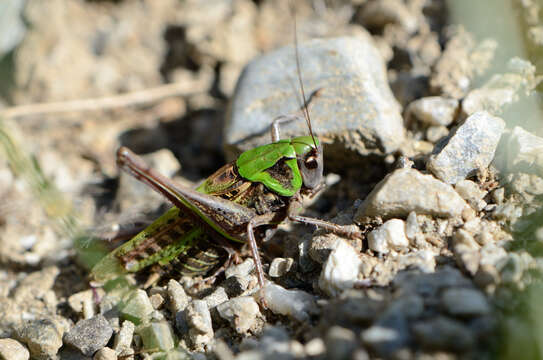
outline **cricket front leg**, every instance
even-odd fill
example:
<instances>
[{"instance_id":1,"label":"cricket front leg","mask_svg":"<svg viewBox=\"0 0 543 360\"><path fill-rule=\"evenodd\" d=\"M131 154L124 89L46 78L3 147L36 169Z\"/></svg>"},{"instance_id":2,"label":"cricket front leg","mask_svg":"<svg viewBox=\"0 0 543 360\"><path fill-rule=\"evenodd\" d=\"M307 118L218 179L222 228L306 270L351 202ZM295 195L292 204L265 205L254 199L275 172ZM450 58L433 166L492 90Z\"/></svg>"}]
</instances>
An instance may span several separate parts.
<instances>
[{"instance_id":1,"label":"cricket front leg","mask_svg":"<svg viewBox=\"0 0 543 360\"><path fill-rule=\"evenodd\" d=\"M294 199L289 206L288 211L288 216L289 220L306 224L310 224L330 231L338 235L346 237L350 239L362 239L362 235L360 231L354 229L354 227L349 226L345 226L322 220L314 218L306 217L298 215L298 214L302 208L301 200L297 199Z\"/></svg>"}]
</instances>

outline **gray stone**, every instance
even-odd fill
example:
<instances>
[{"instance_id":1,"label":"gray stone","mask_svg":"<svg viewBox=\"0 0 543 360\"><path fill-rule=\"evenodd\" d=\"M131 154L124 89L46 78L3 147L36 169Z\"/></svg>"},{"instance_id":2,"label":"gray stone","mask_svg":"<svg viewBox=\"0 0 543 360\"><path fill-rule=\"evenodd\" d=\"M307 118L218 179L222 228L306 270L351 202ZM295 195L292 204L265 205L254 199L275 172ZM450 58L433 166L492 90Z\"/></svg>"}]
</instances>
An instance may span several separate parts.
<instances>
[{"instance_id":1,"label":"gray stone","mask_svg":"<svg viewBox=\"0 0 543 360\"><path fill-rule=\"evenodd\" d=\"M356 335L352 330L345 328L337 326L333 326L328 329L325 337L326 351L326 358L329 359L337 360L350 358L350 356L357 346L356 341Z\"/></svg>"},{"instance_id":2,"label":"gray stone","mask_svg":"<svg viewBox=\"0 0 543 360\"><path fill-rule=\"evenodd\" d=\"M269 276L274 278L283 276L284 275L289 272L292 267L294 263L294 259L290 258L274 258L272 262L268 271Z\"/></svg>"},{"instance_id":3,"label":"gray stone","mask_svg":"<svg viewBox=\"0 0 543 360\"><path fill-rule=\"evenodd\" d=\"M446 126L450 125L454 120L457 113L459 102L457 99L447 98L436 96L431 96L418 99L410 103L406 110L407 118L413 116L425 125L432 126L437 126L441 125Z\"/></svg>"},{"instance_id":4,"label":"gray stone","mask_svg":"<svg viewBox=\"0 0 543 360\"><path fill-rule=\"evenodd\" d=\"M235 275L239 276L244 277L248 276L254 269L255 268L254 261L252 258L248 258L240 264L235 266L231 266L226 269L225 272L225 277L228 278Z\"/></svg>"},{"instance_id":5,"label":"gray stone","mask_svg":"<svg viewBox=\"0 0 543 360\"><path fill-rule=\"evenodd\" d=\"M129 320L133 322L137 325L149 319L154 310L152 305L147 294L144 290L138 289L133 291L126 302L122 307L120 311L123 318Z\"/></svg>"},{"instance_id":6,"label":"gray stone","mask_svg":"<svg viewBox=\"0 0 543 360\"><path fill-rule=\"evenodd\" d=\"M204 298L203 299L207 304L209 309L216 307L216 306L225 302L228 301L228 296L224 288L222 287L217 287L212 293Z\"/></svg>"},{"instance_id":7,"label":"gray stone","mask_svg":"<svg viewBox=\"0 0 543 360\"><path fill-rule=\"evenodd\" d=\"M310 258L319 264L323 264L328 258L331 252L336 248L340 238L334 234L330 233L325 234L313 236L312 240L311 240L308 252Z\"/></svg>"},{"instance_id":8,"label":"gray stone","mask_svg":"<svg viewBox=\"0 0 543 360\"><path fill-rule=\"evenodd\" d=\"M362 262L357 251L346 241L341 239L326 261L324 265L318 282L319 288L331 296L336 296L344 290L346 289L353 288L357 282L358 276Z\"/></svg>"},{"instance_id":9,"label":"gray stone","mask_svg":"<svg viewBox=\"0 0 543 360\"><path fill-rule=\"evenodd\" d=\"M419 294L423 299L438 298L439 294L443 289L451 287L467 287L472 286L471 280L464 276L458 269L449 267L448 266L439 269L434 273L422 273L419 271L406 271L398 273L393 281L393 285L403 294Z\"/></svg>"},{"instance_id":10,"label":"gray stone","mask_svg":"<svg viewBox=\"0 0 543 360\"><path fill-rule=\"evenodd\" d=\"M18 338L27 345L30 352L31 357L37 359L51 359L55 357L59 349L62 345L62 337L64 330L58 323L50 319L44 319L40 320L35 320L27 322L22 329L18 330Z\"/></svg>"},{"instance_id":11,"label":"gray stone","mask_svg":"<svg viewBox=\"0 0 543 360\"><path fill-rule=\"evenodd\" d=\"M489 314L491 310L490 306L486 298L479 290L467 288L451 288L444 291L442 295L442 303L448 313L457 317L464 317L479 316Z\"/></svg>"},{"instance_id":12,"label":"gray stone","mask_svg":"<svg viewBox=\"0 0 543 360\"><path fill-rule=\"evenodd\" d=\"M249 285L250 279L249 277L244 277L233 275L224 280L221 285L225 290L229 298L235 297L240 295L244 293L247 289Z\"/></svg>"},{"instance_id":13,"label":"gray stone","mask_svg":"<svg viewBox=\"0 0 543 360\"><path fill-rule=\"evenodd\" d=\"M186 309L186 317L189 328L189 337L195 347L201 349L206 344L213 339L214 334L211 317L206 301L201 300L193 300Z\"/></svg>"},{"instance_id":14,"label":"gray stone","mask_svg":"<svg viewBox=\"0 0 543 360\"><path fill-rule=\"evenodd\" d=\"M433 154L427 162L427 167L432 173L445 182L454 184L470 176L475 175L477 171L485 170L493 159L497 146L505 127L505 122L501 119L484 112L477 112L469 116L449 137L438 143L434 149Z\"/></svg>"},{"instance_id":15,"label":"gray stone","mask_svg":"<svg viewBox=\"0 0 543 360\"><path fill-rule=\"evenodd\" d=\"M144 349L153 350L157 349L161 351L167 351L173 349L175 346L175 338L173 331L171 327L167 321L155 321L138 327L137 333L141 337L144 347Z\"/></svg>"},{"instance_id":16,"label":"gray stone","mask_svg":"<svg viewBox=\"0 0 543 360\"><path fill-rule=\"evenodd\" d=\"M364 217L380 216L386 219L394 217L404 217L413 212L443 217L449 217L460 216L463 210L467 205L464 201L452 187L436 179L430 175L425 175L414 169L398 169L384 178L371 192L357 211L354 220L358 222L362 221Z\"/></svg>"},{"instance_id":17,"label":"gray stone","mask_svg":"<svg viewBox=\"0 0 543 360\"><path fill-rule=\"evenodd\" d=\"M340 142L363 153L379 149L388 153L398 148L405 138L405 133L399 107L389 88L384 63L369 34L360 31L360 36L325 39L316 39L299 45L303 81L307 96L320 88L319 96L315 97L310 105L311 109L313 128L317 135L322 135ZM280 49L256 59L247 66L239 79L225 131L225 140L229 150L235 152L271 142L269 131L272 120L278 116L292 114L299 109L298 99L300 93L296 85L296 69L294 51L292 45ZM307 126L303 120L288 123L281 127L283 138L308 134Z\"/></svg>"},{"instance_id":18,"label":"gray stone","mask_svg":"<svg viewBox=\"0 0 543 360\"><path fill-rule=\"evenodd\" d=\"M217 311L222 318L230 322L230 323L237 333L246 335L249 330L255 331L262 323L262 316L258 305L252 297L244 296L240 296L229 300L217 306Z\"/></svg>"},{"instance_id":19,"label":"gray stone","mask_svg":"<svg viewBox=\"0 0 543 360\"><path fill-rule=\"evenodd\" d=\"M415 323L412 327L414 335L420 344L425 348L431 350L465 351L472 347L476 340L474 335L469 328L457 321L441 316L436 317Z\"/></svg>"},{"instance_id":20,"label":"gray stone","mask_svg":"<svg viewBox=\"0 0 543 360\"><path fill-rule=\"evenodd\" d=\"M113 330L108 322L103 315L97 315L94 317L89 319L81 320L64 335L64 343L78 349L84 356L91 356L98 350L104 347L109 341L113 333Z\"/></svg>"},{"instance_id":21,"label":"gray stone","mask_svg":"<svg viewBox=\"0 0 543 360\"><path fill-rule=\"evenodd\" d=\"M93 358L93 360L117 360L117 356L116 352L113 349L106 347L103 348L97 351Z\"/></svg>"},{"instance_id":22,"label":"gray stone","mask_svg":"<svg viewBox=\"0 0 543 360\"><path fill-rule=\"evenodd\" d=\"M0 360L28 360L30 355L28 349L23 345L17 341L9 338L0 339Z\"/></svg>"},{"instance_id":23,"label":"gray stone","mask_svg":"<svg viewBox=\"0 0 543 360\"><path fill-rule=\"evenodd\" d=\"M135 327L134 323L130 321L126 320L127 321L123 321L121 328L115 337L114 342L114 349L117 355L122 356L132 355L134 351L131 346L133 338Z\"/></svg>"}]
</instances>

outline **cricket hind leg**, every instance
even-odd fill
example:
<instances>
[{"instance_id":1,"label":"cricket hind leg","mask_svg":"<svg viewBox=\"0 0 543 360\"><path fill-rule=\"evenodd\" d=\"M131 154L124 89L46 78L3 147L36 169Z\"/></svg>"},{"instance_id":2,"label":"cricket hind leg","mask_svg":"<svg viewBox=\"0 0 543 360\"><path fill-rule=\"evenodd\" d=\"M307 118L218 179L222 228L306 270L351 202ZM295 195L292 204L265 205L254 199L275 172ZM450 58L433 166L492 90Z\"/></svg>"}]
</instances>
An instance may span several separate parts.
<instances>
[{"instance_id":1,"label":"cricket hind leg","mask_svg":"<svg viewBox=\"0 0 543 360\"><path fill-rule=\"evenodd\" d=\"M255 228L259 226L266 225L270 224L275 214L271 213L257 216L253 218L248 222L247 227L247 235L249 247L252 257L255 263L257 277L260 288L264 288L264 273L261 260L258 251L258 247L254 233Z\"/></svg>"}]
</instances>

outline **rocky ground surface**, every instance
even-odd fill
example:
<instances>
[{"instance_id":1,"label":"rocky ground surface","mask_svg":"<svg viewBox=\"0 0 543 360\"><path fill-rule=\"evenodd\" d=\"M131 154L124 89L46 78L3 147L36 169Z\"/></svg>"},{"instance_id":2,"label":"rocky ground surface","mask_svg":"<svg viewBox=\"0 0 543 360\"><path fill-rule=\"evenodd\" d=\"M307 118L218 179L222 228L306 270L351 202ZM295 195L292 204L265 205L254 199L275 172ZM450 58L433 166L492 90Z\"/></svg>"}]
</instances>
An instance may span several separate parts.
<instances>
[{"instance_id":1,"label":"rocky ground surface","mask_svg":"<svg viewBox=\"0 0 543 360\"><path fill-rule=\"evenodd\" d=\"M533 328L542 328L537 302L543 292L538 280L543 264L543 136L539 104L527 117L517 115L527 102L536 102L542 33L537 1L510 1L525 31L529 58L508 57L495 73L503 45L491 38L479 38L450 22L445 1L377 0L296 2L301 73L310 104L312 123L325 151L326 189L306 203L305 215L321 218L361 231L362 239L349 239L303 225L283 224L274 238L262 246L268 283L259 290L253 261L244 250L241 262L231 266L213 282L177 275L154 277L154 271L124 276L99 288L90 288L90 267L119 241L101 241L139 228L167 209L162 198L116 168L115 153L120 144L131 148L151 165L183 186L193 186L245 149L269 142L269 123L278 115L296 115L300 104L293 43L293 23L288 1L217 0L105 1L15 0L4 14L23 14L25 23L10 18L13 34L0 41L0 51L11 51L2 62L12 67L0 92L0 194L0 359L266 359L479 358L534 356L538 354ZM304 121L293 121L282 127L284 137L308 134ZM31 105L43 102L56 103L46 108Z\"/></svg>"}]
</instances>

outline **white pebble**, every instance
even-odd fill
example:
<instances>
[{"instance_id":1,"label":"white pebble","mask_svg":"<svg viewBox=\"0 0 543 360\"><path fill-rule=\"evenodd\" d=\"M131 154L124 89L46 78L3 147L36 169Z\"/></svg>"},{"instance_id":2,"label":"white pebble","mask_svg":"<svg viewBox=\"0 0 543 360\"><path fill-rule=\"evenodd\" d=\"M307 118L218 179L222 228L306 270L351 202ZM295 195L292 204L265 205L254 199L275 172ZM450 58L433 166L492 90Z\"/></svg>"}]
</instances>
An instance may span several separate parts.
<instances>
[{"instance_id":1,"label":"white pebble","mask_svg":"<svg viewBox=\"0 0 543 360\"><path fill-rule=\"evenodd\" d=\"M407 238L405 231L405 224L403 220L397 219L392 219L387 221L381 226L378 229L374 230L368 234L368 242L370 249L379 253L388 253L389 248L399 251L405 249L409 246L409 241Z\"/></svg>"},{"instance_id":2,"label":"white pebble","mask_svg":"<svg viewBox=\"0 0 543 360\"><path fill-rule=\"evenodd\" d=\"M353 288L357 280L362 263L357 251L344 240L339 240L336 247L329 256L325 263L319 279L319 287L331 296L336 296L344 290L346 289Z\"/></svg>"},{"instance_id":3,"label":"white pebble","mask_svg":"<svg viewBox=\"0 0 543 360\"><path fill-rule=\"evenodd\" d=\"M278 314L291 316L300 321L308 320L310 314L317 312L317 306L314 297L310 294L300 290L287 290L275 284L269 283L261 290L262 299L271 311Z\"/></svg>"}]
</instances>

